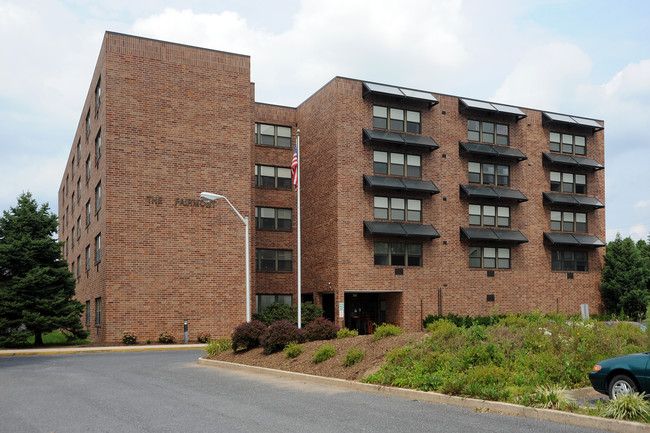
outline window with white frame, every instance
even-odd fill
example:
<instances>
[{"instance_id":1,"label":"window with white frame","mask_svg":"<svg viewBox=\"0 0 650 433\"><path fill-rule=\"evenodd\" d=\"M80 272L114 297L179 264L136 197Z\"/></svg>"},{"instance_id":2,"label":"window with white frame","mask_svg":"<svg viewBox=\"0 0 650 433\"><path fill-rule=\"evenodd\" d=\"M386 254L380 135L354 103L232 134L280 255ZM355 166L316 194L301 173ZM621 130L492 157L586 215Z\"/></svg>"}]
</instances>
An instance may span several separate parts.
<instances>
[{"instance_id":1,"label":"window with white frame","mask_svg":"<svg viewBox=\"0 0 650 433\"><path fill-rule=\"evenodd\" d=\"M99 111L99 110L101 103L101 76L99 76L97 84L95 90L95 110L96 116Z\"/></svg>"},{"instance_id":2,"label":"window with white frame","mask_svg":"<svg viewBox=\"0 0 650 433\"><path fill-rule=\"evenodd\" d=\"M510 227L510 208L503 206L469 204L469 224L475 226L506 227Z\"/></svg>"},{"instance_id":3,"label":"window with white frame","mask_svg":"<svg viewBox=\"0 0 650 433\"><path fill-rule=\"evenodd\" d=\"M89 154L86 160L86 182L88 182L90 178L91 174L91 158L90 154Z\"/></svg>"},{"instance_id":4,"label":"window with white frame","mask_svg":"<svg viewBox=\"0 0 650 433\"><path fill-rule=\"evenodd\" d=\"M102 301L101 297L95 299L95 324L97 325L101 325L102 321Z\"/></svg>"},{"instance_id":5,"label":"window with white frame","mask_svg":"<svg viewBox=\"0 0 650 433\"><path fill-rule=\"evenodd\" d=\"M508 146L510 144L509 139L509 126L505 124L497 124L490 122L486 122L474 120L468 120L468 140L484 143Z\"/></svg>"},{"instance_id":6,"label":"window with white frame","mask_svg":"<svg viewBox=\"0 0 650 433\"><path fill-rule=\"evenodd\" d=\"M484 247L470 246L469 251L469 267L472 268L497 269L509 269L511 265L510 262L510 248Z\"/></svg>"},{"instance_id":7,"label":"window with white frame","mask_svg":"<svg viewBox=\"0 0 650 433\"><path fill-rule=\"evenodd\" d=\"M256 270L258 271L279 272L292 270L292 250L267 249L256 249Z\"/></svg>"},{"instance_id":8,"label":"window with white frame","mask_svg":"<svg viewBox=\"0 0 650 433\"><path fill-rule=\"evenodd\" d=\"M477 183L489 185L506 186L510 185L509 165L499 165L476 162L468 162L468 179L470 183Z\"/></svg>"},{"instance_id":9,"label":"window with white frame","mask_svg":"<svg viewBox=\"0 0 650 433\"><path fill-rule=\"evenodd\" d=\"M374 265L399 266L422 266L422 244L416 243L375 242L374 247Z\"/></svg>"},{"instance_id":10,"label":"window with white frame","mask_svg":"<svg viewBox=\"0 0 650 433\"><path fill-rule=\"evenodd\" d=\"M90 129L91 131L90 124L90 108L87 113L87 115L85 121L86 132L86 136L87 138L90 134Z\"/></svg>"},{"instance_id":11,"label":"window with white frame","mask_svg":"<svg viewBox=\"0 0 650 433\"><path fill-rule=\"evenodd\" d=\"M553 271L577 271L584 272L588 271L588 251L557 250L552 250L552 261L551 266Z\"/></svg>"},{"instance_id":12,"label":"window with white frame","mask_svg":"<svg viewBox=\"0 0 650 433\"><path fill-rule=\"evenodd\" d=\"M289 148L291 147L291 134L292 132L291 127L259 123L255 123L255 144Z\"/></svg>"},{"instance_id":13,"label":"window with white frame","mask_svg":"<svg viewBox=\"0 0 650 433\"><path fill-rule=\"evenodd\" d=\"M86 326L88 326L90 325L91 317L91 302L92 301L88 300L86 302Z\"/></svg>"},{"instance_id":14,"label":"window with white frame","mask_svg":"<svg viewBox=\"0 0 650 433\"><path fill-rule=\"evenodd\" d=\"M586 155L586 136L575 135L555 132L550 132L550 151L579 155Z\"/></svg>"},{"instance_id":15,"label":"window with white frame","mask_svg":"<svg viewBox=\"0 0 650 433\"><path fill-rule=\"evenodd\" d=\"M87 245L85 249L85 251L86 257L85 255L86 263L86 271L89 271L91 266L91 249L90 245Z\"/></svg>"},{"instance_id":16,"label":"window with white frame","mask_svg":"<svg viewBox=\"0 0 650 433\"><path fill-rule=\"evenodd\" d=\"M551 219L551 230L556 231L574 232L583 233L587 233L587 214L578 212L550 211Z\"/></svg>"},{"instance_id":17,"label":"window with white frame","mask_svg":"<svg viewBox=\"0 0 650 433\"><path fill-rule=\"evenodd\" d=\"M256 312L261 313L270 305L274 303L279 303L288 305L292 305L292 294L256 294Z\"/></svg>"},{"instance_id":18,"label":"window with white frame","mask_svg":"<svg viewBox=\"0 0 650 433\"><path fill-rule=\"evenodd\" d=\"M551 191L564 192L580 194L586 194L586 174L579 174L550 171L550 183Z\"/></svg>"},{"instance_id":19,"label":"window with white frame","mask_svg":"<svg viewBox=\"0 0 650 433\"><path fill-rule=\"evenodd\" d=\"M86 204L86 224L87 228L90 224L91 218L91 200L89 199Z\"/></svg>"},{"instance_id":20,"label":"window with white frame","mask_svg":"<svg viewBox=\"0 0 650 433\"><path fill-rule=\"evenodd\" d=\"M101 209L102 195L101 180L97 185L95 189L95 212L97 212Z\"/></svg>"},{"instance_id":21,"label":"window with white frame","mask_svg":"<svg viewBox=\"0 0 650 433\"><path fill-rule=\"evenodd\" d=\"M421 133L421 113L418 111L414 111L377 105L373 105L373 126L374 128L419 134Z\"/></svg>"},{"instance_id":22,"label":"window with white frame","mask_svg":"<svg viewBox=\"0 0 650 433\"><path fill-rule=\"evenodd\" d=\"M420 222L422 219L422 204L420 199L413 199L394 197L374 196L374 218L397 221L405 221Z\"/></svg>"},{"instance_id":23,"label":"window with white frame","mask_svg":"<svg viewBox=\"0 0 650 433\"><path fill-rule=\"evenodd\" d=\"M95 262L98 263L101 261L101 233L95 237Z\"/></svg>"},{"instance_id":24,"label":"window with white frame","mask_svg":"<svg viewBox=\"0 0 650 433\"><path fill-rule=\"evenodd\" d=\"M257 229L268 230L292 230L292 210L290 209L269 207L255 207L255 226Z\"/></svg>"},{"instance_id":25,"label":"window with white frame","mask_svg":"<svg viewBox=\"0 0 650 433\"><path fill-rule=\"evenodd\" d=\"M291 189L292 185L290 168L259 165L255 165L255 186L264 187L283 189Z\"/></svg>"},{"instance_id":26,"label":"window with white frame","mask_svg":"<svg viewBox=\"0 0 650 433\"><path fill-rule=\"evenodd\" d=\"M421 177L421 156L416 154L407 154L383 151L374 151L373 162L373 170L375 174L385 174L397 176L417 177L417 178Z\"/></svg>"},{"instance_id":27,"label":"window with white frame","mask_svg":"<svg viewBox=\"0 0 650 433\"><path fill-rule=\"evenodd\" d=\"M96 161L99 161L100 158L102 153L102 142L101 129L100 129L97 134L95 140Z\"/></svg>"}]
</instances>

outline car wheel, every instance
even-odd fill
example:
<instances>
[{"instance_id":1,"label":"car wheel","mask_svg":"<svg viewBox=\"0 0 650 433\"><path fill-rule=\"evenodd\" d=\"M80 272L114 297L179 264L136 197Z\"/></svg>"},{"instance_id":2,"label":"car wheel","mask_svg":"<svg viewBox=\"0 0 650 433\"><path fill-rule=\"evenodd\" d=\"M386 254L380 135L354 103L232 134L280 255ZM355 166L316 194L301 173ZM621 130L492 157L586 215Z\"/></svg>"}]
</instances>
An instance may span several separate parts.
<instances>
[{"instance_id":1,"label":"car wheel","mask_svg":"<svg viewBox=\"0 0 650 433\"><path fill-rule=\"evenodd\" d=\"M610 399L616 399L620 395L639 392L634 380L630 376L626 375L616 375L611 381L609 385L609 395Z\"/></svg>"}]
</instances>

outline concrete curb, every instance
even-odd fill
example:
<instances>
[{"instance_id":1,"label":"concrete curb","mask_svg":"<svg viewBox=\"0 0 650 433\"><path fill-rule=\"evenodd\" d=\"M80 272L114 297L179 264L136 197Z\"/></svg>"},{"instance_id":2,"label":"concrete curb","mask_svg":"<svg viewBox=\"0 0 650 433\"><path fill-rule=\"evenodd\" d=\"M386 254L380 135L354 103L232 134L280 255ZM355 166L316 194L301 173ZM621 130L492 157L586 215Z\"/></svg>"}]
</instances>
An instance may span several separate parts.
<instances>
[{"instance_id":1,"label":"concrete curb","mask_svg":"<svg viewBox=\"0 0 650 433\"><path fill-rule=\"evenodd\" d=\"M182 345L149 345L119 346L97 347L68 347L50 348L28 349L6 349L0 350L0 357L7 356L51 355L56 354L100 353L107 352L125 352L148 351L188 350L201 349L205 348L207 344L184 344Z\"/></svg>"},{"instance_id":2,"label":"concrete curb","mask_svg":"<svg viewBox=\"0 0 650 433\"><path fill-rule=\"evenodd\" d=\"M286 371L200 358L197 363L208 366L226 368L234 370L256 373L326 385L339 387L357 391L368 392L440 404L452 405L472 409L476 411L491 412L552 422L620 433L632 433L649 432L650 428L648 424L604 418L547 409L532 408L513 404L452 396L436 393L371 384Z\"/></svg>"}]
</instances>

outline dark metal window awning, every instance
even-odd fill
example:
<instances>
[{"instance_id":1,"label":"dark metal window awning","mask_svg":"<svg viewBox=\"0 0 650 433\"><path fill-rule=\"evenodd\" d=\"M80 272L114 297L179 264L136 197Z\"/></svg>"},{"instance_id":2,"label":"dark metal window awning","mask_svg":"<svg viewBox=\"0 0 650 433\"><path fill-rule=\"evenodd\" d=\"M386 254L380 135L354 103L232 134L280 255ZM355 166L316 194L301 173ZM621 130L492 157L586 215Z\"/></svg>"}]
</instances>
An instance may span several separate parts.
<instances>
[{"instance_id":1,"label":"dark metal window awning","mask_svg":"<svg viewBox=\"0 0 650 433\"><path fill-rule=\"evenodd\" d=\"M547 244L561 246L575 246L596 248L606 246L597 236L591 235L562 233L550 233L544 232L544 242Z\"/></svg>"},{"instance_id":2,"label":"dark metal window awning","mask_svg":"<svg viewBox=\"0 0 650 433\"><path fill-rule=\"evenodd\" d=\"M369 95L375 95L386 96L402 100L408 100L418 102L427 102L430 108L439 103L439 102L432 93L428 92L405 88L369 82L363 82L363 96L364 98Z\"/></svg>"},{"instance_id":3,"label":"dark metal window awning","mask_svg":"<svg viewBox=\"0 0 650 433\"><path fill-rule=\"evenodd\" d=\"M398 146L404 146L421 148L431 151L438 149L440 147L433 138L425 136L420 136L402 133L387 131L371 130L363 129L363 143L386 143Z\"/></svg>"},{"instance_id":4,"label":"dark metal window awning","mask_svg":"<svg viewBox=\"0 0 650 433\"><path fill-rule=\"evenodd\" d=\"M605 167L595 160L590 158L574 156L573 155L550 153L543 152L543 159L545 163L575 167L576 168L584 168L591 169L595 171L603 169Z\"/></svg>"},{"instance_id":5,"label":"dark metal window awning","mask_svg":"<svg viewBox=\"0 0 650 433\"><path fill-rule=\"evenodd\" d=\"M593 133L605 129L596 120L572 116L549 112L542 112L542 124L544 125L548 124L583 128L586 129L591 129Z\"/></svg>"},{"instance_id":6,"label":"dark metal window awning","mask_svg":"<svg viewBox=\"0 0 650 433\"><path fill-rule=\"evenodd\" d=\"M364 234L392 236L412 238L426 238L433 239L441 236L433 226L434 225L406 223L388 222L364 221Z\"/></svg>"},{"instance_id":7,"label":"dark metal window awning","mask_svg":"<svg viewBox=\"0 0 650 433\"><path fill-rule=\"evenodd\" d=\"M419 192L428 193L432 195L441 192L431 180L426 180L381 176L363 175L364 188L388 189L415 192Z\"/></svg>"},{"instance_id":8,"label":"dark metal window awning","mask_svg":"<svg viewBox=\"0 0 650 433\"><path fill-rule=\"evenodd\" d=\"M528 239L518 230L508 230L484 228L473 228L461 227L460 230L461 240L486 242L503 243L514 243L519 244L528 242Z\"/></svg>"},{"instance_id":9,"label":"dark metal window awning","mask_svg":"<svg viewBox=\"0 0 650 433\"><path fill-rule=\"evenodd\" d=\"M512 160L519 162L527 159L527 156L522 153L519 149L508 147L475 143L459 142L459 151L461 155L475 155L492 157L507 160Z\"/></svg>"},{"instance_id":10,"label":"dark metal window awning","mask_svg":"<svg viewBox=\"0 0 650 433\"><path fill-rule=\"evenodd\" d=\"M524 202L529 200L521 191L517 190L501 188L496 188L488 186L478 185L460 185L460 191L461 197L474 198L481 198L508 201L516 201L520 203Z\"/></svg>"},{"instance_id":11,"label":"dark metal window awning","mask_svg":"<svg viewBox=\"0 0 650 433\"><path fill-rule=\"evenodd\" d=\"M543 192L543 198L544 204L585 207L596 209L605 208L604 204L596 198L571 194L551 193Z\"/></svg>"},{"instance_id":12,"label":"dark metal window awning","mask_svg":"<svg viewBox=\"0 0 650 433\"><path fill-rule=\"evenodd\" d=\"M496 114L513 118L517 121L527 117L527 115L523 111L516 107L507 105L499 104L476 100L465 98L459 98L459 113L470 112L476 112Z\"/></svg>"}]
</instances>

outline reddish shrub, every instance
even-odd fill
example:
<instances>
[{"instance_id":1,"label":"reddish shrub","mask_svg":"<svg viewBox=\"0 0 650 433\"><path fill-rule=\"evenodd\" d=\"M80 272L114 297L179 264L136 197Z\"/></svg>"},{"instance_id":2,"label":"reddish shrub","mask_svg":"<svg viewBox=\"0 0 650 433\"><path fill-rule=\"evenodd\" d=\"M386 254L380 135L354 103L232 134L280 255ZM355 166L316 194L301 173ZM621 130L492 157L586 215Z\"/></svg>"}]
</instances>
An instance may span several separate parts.
<instances>
[{"instance_id":1,"label":"reddish shrub","mask_svg":"<svg viewBox=\"0 0 650 433\"><path fill-rule=\"evenodd\" d=\"M239 325L233 332L231 337L232 341L232 348L234 352L240 349L244 350L260 346L260 338L264 335L267 330L266 324L256 320L252 320L251 322L245 322Z\"/></svg>"},{"instance_id":2,"label":"reddish shrub","mask_svg":"<svg viewBox=\"0 0 650 433\"><path fill-rule=\"evenodd\" d=\"M303 342L303 337L302 333L297 327L297 326L285 320L279 320L270 325L261 340L261 345L263 346L265 354L270 354L283 349L289 342Z\"/></svg>"},{"instance_id":3,"label":"reddish shrub","mask_svg":"<svg viewBox=\"0 0 650 433\"><path fill-rule=\"evenodd\" d=\"M304 329L305 338L309 341L323 340L327 340L337 338L337 334L338 330L337 326L332 322L323 317L319 317L307 324Z\"/></svg>"}]
</instances>

